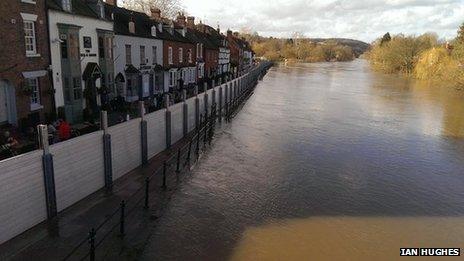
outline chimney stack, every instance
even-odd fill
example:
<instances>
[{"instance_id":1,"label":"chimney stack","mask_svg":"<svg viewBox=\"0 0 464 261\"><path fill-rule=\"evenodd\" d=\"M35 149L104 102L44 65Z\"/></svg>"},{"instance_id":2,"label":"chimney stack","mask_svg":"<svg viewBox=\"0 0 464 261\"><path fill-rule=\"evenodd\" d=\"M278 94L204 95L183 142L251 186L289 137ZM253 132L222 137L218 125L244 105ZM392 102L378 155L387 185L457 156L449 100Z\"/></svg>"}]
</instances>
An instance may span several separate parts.
<instances>
[{"instance_id":1,"label":"chimney stack","mask_svg":"<svg viewBox=\"0 0 464 261\"><path fill-rule=\"evenodd\" d=\"M185 27L186 25L186 19L184 14L180 12L179 12L177 17L177 21L178 25L182 26L180 27Z\"/></svg>"},{"instance_id":2,"label":"chimney stack","mask_svg":"<svg viewBox=\"0 0 464 261\"><path fill-rule=\"evenodd\" d=\"M155 7L151 7L150 9L151 15L151 19L157 20L161 19L161 11L160 9Z\"/></svg>"},{"instance_id":3,"label":"chimney stack","mask_svg":"<svg viewBox=\"0 0 464 261\"><path fill-rule=\"evenodd\" d=\"M191 29L194 29L195 25L195 17L191 16L188 16L187 19L187 27Z\"/></svg>"},{"instance_id":4,"label":"chimney stack","mask_svg":"<svg viewBox=\"0 0 464 261\"><path fill-rule=\"evenodd\" d=\"M117 7L117 0L105 0L106 3L110 5L112 5L116 7Z\"/></svg>"}]
</instances>

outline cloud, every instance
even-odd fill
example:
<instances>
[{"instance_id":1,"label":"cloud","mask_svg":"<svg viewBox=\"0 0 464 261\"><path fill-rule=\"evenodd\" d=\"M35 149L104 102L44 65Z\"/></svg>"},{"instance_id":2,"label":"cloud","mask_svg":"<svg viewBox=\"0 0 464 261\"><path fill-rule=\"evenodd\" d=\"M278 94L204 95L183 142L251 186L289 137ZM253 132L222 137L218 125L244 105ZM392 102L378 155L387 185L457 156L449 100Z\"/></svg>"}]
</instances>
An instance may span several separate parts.
<instances>
[{"instance_id":1,"label":"cloud","mask_svg":"<svg viewBox=\"0 0 464 261\"><path fill-rule=\"evenodd\" d=\"M219 25L224 29L230 28L236 30L243 28L248 28L263 35L286 37L290 36L295 32L300 32L309 37L346 37L358 39L370 42L387 32L395 34L401 33L408 34L420 34L433 31L443 38L451 38L455 36L458 27L464 20L464 0L328 0L184 0L185 9L189 13L205 21L213 26Z\"/></svg>"}]
</instances>

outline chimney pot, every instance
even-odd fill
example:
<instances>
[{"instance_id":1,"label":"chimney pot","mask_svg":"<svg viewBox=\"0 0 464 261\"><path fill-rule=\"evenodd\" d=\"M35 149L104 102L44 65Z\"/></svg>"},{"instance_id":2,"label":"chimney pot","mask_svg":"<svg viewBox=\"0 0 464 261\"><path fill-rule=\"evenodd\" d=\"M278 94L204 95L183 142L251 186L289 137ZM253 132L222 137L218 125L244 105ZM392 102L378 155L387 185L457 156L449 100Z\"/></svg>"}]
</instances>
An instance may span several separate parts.
<instances>
[{"instance_id":1,"label":"chimney pot","mask_svg":"<svg viewBox=\"0 0 464 261\"><path fill-rule=\"evenodd\" d=\"M151 19L152 19L156 20L161 19L161 11L160 9L155 7L151 7L150 9L151 15Z\"/></svg>"}]
</instances>

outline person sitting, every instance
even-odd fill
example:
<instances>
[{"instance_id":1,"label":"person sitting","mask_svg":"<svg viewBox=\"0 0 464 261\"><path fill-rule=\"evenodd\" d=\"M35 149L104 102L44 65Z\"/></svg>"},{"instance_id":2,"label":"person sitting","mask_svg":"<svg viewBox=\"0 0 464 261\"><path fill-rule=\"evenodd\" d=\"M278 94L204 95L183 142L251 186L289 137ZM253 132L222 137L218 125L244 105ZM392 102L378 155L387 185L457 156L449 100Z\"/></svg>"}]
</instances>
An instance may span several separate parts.
<instances>
[{"instance_id":1,"label":"person sitting","mask_svg":"<svg viewBox=\"0 0 464 261\"><path fill-rule=\"evenodd\" d=\"M5 131L3 136L4 138L3 146L2 144L2 149L10 150L9 151L12 157L18 155L18 151L19 143L10 133L9 131Z\"/></svg>"},{"instance_id":2,"label":"person sitting","mask_svg":"<svg viewBox=\"0 0 464 261\"><path fill-rule=\"evenodd\" d=\"M60 141L64 141L69 139L71 136L71 126L64 120L60 120L60 122L58 128L58 134Z\"/></svg>"}]
</instances>

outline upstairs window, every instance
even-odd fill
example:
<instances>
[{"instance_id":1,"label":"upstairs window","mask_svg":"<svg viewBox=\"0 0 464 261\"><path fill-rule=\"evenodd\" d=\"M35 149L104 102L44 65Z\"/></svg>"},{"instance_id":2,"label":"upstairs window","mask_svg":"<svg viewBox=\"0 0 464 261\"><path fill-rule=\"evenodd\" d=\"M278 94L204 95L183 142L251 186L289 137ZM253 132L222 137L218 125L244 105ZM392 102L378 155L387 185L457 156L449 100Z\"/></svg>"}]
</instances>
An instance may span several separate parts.
<instances>
[{"instance_id":1,"label":"upstairs window","mask_svg":"<svg viewBox=\"0 0 464 261\"><path fill-rule=\"evenodd\" d=\"M179 48L179 62L182 63L183 61L183 48Z\"/></svg>"},{"instance_id":2,"label":"upstairs window","mask_svg":"<svg viewBox=\"0 0 464 261\"><path fill-rule=\"evenodd\" d=\"M98 37L98 43L99 57L100 59L104 59L105 57L104 39L103 37Z\"/></svg>"},{"instance_id":3,"label":"upstairs window","mask_svg":"<svg viewBox=\"0 0 464 261\"><path fill-rule=\"evenodd\" d=\"M168 47L168 62L169 64L173 64L173 52L172 47Z\"/></svg>"},{"instance_id":4,"label":"upstairs window","mask_svg":"<svg viewBox=\"0 0 464 261\"><path fill-rule=\"evenodd\" d=\"M157 36L156 27L157 26L152 26L151 29L151 34L154 38L155 37Z\"/></svg>"},{"instance_id":5,"label":"upstairs window","mask_svg":"<svg viewBox=\"0 0 464 261\"><path fill-rule=\"evenodd\" d=\"M199 58L200 51L199 50L199 46L200 46L198 42L196 45L196 57Z\"/></svg>"},{"instance_id":6,"label":"upstairs window","mask_svg":"<svg viewBox=\"0 0 464 261\"><path fill-rule=\"evenodd\" d=\"M25 39L26 55L33 55L37 54L36 41L35 26L35 22L31 21L24 21L24 31Z\"/></svg>"},{"instance_id":7,"label":"upstairs window","mask_svg":"<svg viewBox=\"0 0 464 261\"><path fill-rule=\"evenodd\" d=\"M140 65L144 65L146 64L145 51L145 46L140 46Z\"/></svg>"},{"instance_id":8,"label":"upstairs window","mask_svg":"<svg viewBox=\"0 0 464 261\"><path fill-rule=\"evenodd\" d=\"M71 12L71 0L62 0L62 7L64 11Z\"/></svg>"},{"instance_id":9,"label":"upstairs window","mask_svg":"<svg viewBox=\"0 0 464 261\"><path fill-rule=\"evenodd\" d=\"M131 55L131 45L125 45L125 49L126 61L126 65L128 65L132 64Z\"/></svg>"},{"instance_id":10,"label":"upstairs window","mask_svg":"<svg viewBox=\"0 0 464 261\"><path fill-rule=\"evenodd\" d=\"M135 23L132 21L130 21L128 25L129 32L133 34L135 34Z\"/></svg>"},{"instance_id":11,"label":"upstairs window","mask_svg":"<svg viewBox=\"0 0 464 261\"><path fill-rule=\"evenodd\" d=\"M188 62L191 63L192 61L192 51L190 48L188 51Z\"/></svg>"},{"instance_id":12,"label":"upstairs window","mask_svg":"<svg viewBox=\"0 0 464 261\"><path fill-rule=\"evenodd\" d=\"M152 60L153 58L152 63L153 65L157 63L157 48L156 46L152 46L152 56L153 54Z\"/></svg>"}]
</instances>

